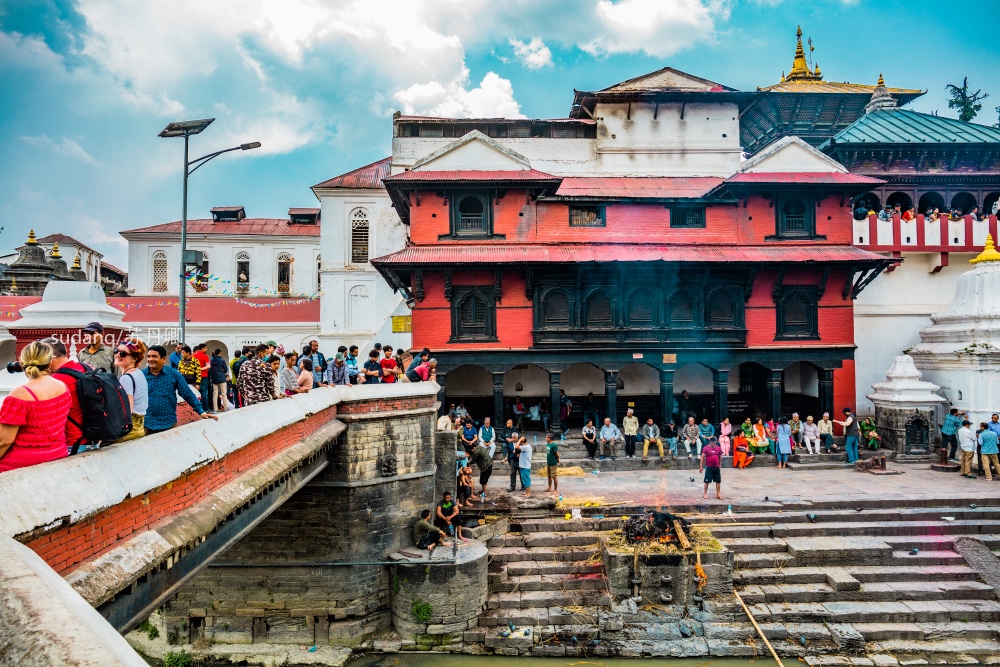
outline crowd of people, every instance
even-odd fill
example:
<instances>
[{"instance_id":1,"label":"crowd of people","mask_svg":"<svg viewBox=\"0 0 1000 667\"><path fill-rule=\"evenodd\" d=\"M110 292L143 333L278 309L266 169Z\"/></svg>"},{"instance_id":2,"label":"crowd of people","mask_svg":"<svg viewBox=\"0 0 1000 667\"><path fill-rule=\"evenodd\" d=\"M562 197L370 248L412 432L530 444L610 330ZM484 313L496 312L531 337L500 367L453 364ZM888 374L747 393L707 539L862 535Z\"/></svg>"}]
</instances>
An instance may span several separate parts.
<instances>
[{"instance_id":1,"label":"crowd of people","mask_svg":"<svg viewBox=\"0 0 1000 667\"><path fill-rule=\"evenodd\" d=\"M192 346L179 342L170 346L147 345L136 337L123 339L113 346L106 345L103 325L94 321L81 330L81 344L73 359L64 343L54 336L25 345L14 370L23 370L28 382L14 389L0 404L0 472L32 465L169 430L178 424L178 396L203 419L217 419L218 413L309 392L317 387L434 380L436 363L426 348L410 358L391 346L376 344L364 363L359 359L357 346L341 346L331 359L319 350L319 341L311 340L300 352L286 351L274 341L263 342L251 349L239 350L227 361L220 348L212 349L205 342Z\"/></svg>"},{"instance_id":2,"label":"crowd of people","mask_svg":"<svg viewBox=\"0 0 1000 667\"><path fill-rule=\"evenodd\" d=\"M904 222L910 222L916 220L917 210L914 205L887 204L877 212L872 209L863 201L857 202L853 211L854 220L864 220L874 214L879 221L887 222L897 217ZM944 209L936 206L928 206L923 213L925 219L932 221L945 220L958 221L969 215L973 221L982 221L988 219L988 215L997 215L1000 210L1000 199L992 205L989 214L981 211L979 207L974 205L966 209L958 207L948 207Z\"/></svg>"}]
</instances>

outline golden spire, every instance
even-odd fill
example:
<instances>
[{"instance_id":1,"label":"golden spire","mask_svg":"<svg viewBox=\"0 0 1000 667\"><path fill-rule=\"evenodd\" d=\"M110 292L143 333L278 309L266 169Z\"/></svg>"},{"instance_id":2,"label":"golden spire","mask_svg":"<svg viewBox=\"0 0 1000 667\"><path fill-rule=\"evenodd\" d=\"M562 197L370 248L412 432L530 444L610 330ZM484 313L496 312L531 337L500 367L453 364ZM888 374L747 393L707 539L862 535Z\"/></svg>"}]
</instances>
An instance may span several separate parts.
<instances>
[{"instance_id":1,"label":"golden spire","mask_svg":"<svg viewBox=\"0 0 1000 667\"><path fill-rule=\"evenodd\" d=\"M880 73L877 83L877 86L884 86L885 84L884 79L882 73Z\"/></svg>"},{"instance_id":2,"label":"golden spire","mask_svg":"<svg viewBox=\"0 0 1000 667\"><path fill-rule=\"evenodd\" d=\"M77 252L72 266L71 268L75 270L81 270L81 259L80 254L81 253Z\"/></svg>"},{"instance_id":3,"label":"golden spire","mask_svg":"<svg viewBox=\"0 0 1000 667\"><path fill-rule=\"evenodd\" d=\"M18 289L16 282L16 277L12 277L11 286L11 291L15 293L19 290Z\"/></svg>"},{"instance_id":4,"label":"golden spire","mask_svg":"<svg viewBox=\"0 0 1000 667\"><path fill-rule=\"evenodd\" d=\"M783 71L782 72L781 77L781 81L783 84L786 80L785 72Z\"/></svg>"},{"instance_id":5,"label":"golden spire","mask_svg":"<svg viewBox=\"0 0 1000 667\"><path fill-rule=\"evenodd\" d=\"M987 234L983 252L975 258L970 260L970 264L976 264L982 262L989 262L991 261L1000 262L1000 252L995 248L992 236L993 235Z\"/></svg>"},{"instance_id":6,"label":"golden spire","mask_svg":"<svg viewBox=\"0 0 1000 667\"><path fill-rule=\"evenodd\" d=\"M821 78L822 76L818 63L816 63L814 69L814 73L817 78Z\"/></svg>"},{"instance_id":7,"label":"golden spire","mask_svg":"<svg viewBox=\"0 0 1000 667\"><path fill-rule=\"evenodd\" d=\"M28 245L36 245L37 243L34 230L33 229L29 231L28 239L26 243Z\"/></svg>"},{"instance_id":8,"label":"golden spire","mask_svg":"<svg viewBox=\"0 0 1000 667\"><path fill-rule=\"evenodd\" d=\"M787 78L788 81L803 79L807 80L820 79L821 77L817 66L816 72L811 71L807 63L802 42L802 31L800 25L796 32L796 49L792 68L789 72Z\"/></svg>"},{"instance_id":9,"label":"golden spire","mask_svg":"<svg viewBox=\"0 0 1000 667\"><path fill-rule=\"evenodd\" d=\"M54 258L61 258L61 254L60 254L58 246L58 242L54 242L51 257Z\"/></svg>"}]
</instances>

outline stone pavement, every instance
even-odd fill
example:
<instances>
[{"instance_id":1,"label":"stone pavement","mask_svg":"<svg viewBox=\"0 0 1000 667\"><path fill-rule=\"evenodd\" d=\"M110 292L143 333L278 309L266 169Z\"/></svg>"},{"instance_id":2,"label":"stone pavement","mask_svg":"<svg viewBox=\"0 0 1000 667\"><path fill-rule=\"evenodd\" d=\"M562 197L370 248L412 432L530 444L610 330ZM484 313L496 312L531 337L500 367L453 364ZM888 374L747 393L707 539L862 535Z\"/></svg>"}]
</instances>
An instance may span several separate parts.
<instances>
[{"instance_id":1,"label":"stone pavement","mask_svg":"<svg viewBox=\"0 0 1000 667\"><path fill-rule=\"evenodd\" d=\"M703 478L696 470L664 470L651 467L649 471L588 474L582 477L559 477L559 493L568 503L575 504L577 500L601 498L602 503L625 503L629 505L670 505L681 511L681 507L728 506L745 511L756 508L820 505L850 507L853 501L867 505L904 506L944 499L987 505L1000 505L1000 482L964 478L955 473L935 472L921 465L890 465L891 469L902 470L905 474L885 476L856 472L846 466L843 470L798 470L756 466L743 470L728 468L722 469L722 502L715 499L714 484L709 487L709 500L702 500ZM533 476L533 496L546 496L544 478Z\"/></svg>"}]
</instances>

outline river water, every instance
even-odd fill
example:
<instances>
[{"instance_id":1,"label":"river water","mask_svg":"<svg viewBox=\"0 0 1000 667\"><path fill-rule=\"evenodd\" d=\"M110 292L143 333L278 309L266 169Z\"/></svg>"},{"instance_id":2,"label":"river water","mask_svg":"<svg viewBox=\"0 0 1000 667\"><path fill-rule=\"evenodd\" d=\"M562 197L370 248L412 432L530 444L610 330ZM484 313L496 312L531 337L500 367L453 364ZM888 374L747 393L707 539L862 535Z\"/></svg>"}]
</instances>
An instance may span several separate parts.
<instances>
[{"instance_id":1,"label":"river water","mask_svg":"<svg viewBox=\"0 0 1000 667\"><path fill-rule=\"evenodd\" d=\"M566 658L514 657L492 656L450 655L435 653L405 653L391 656L367 656L351 663L349 667L549 667L640 667L637 662L655 663L671 667L749 667L753 665L761 667L769 667L775 664L771 658L755 660L732 658L648 658L631 659L617 658L607 659L578 657Z\"/></svg>"}]
</instances>

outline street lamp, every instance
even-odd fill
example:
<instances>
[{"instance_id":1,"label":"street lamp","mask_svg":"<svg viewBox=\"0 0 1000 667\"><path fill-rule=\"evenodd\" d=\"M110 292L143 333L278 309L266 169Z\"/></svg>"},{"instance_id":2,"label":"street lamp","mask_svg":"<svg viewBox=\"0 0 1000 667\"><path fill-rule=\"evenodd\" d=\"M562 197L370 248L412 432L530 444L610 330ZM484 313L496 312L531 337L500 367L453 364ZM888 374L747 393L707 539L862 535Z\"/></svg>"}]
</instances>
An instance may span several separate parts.
<instances>
[{"instance_id":1,"label":"street lamp","mask_svg":"<svg viewBox=\"0 0 1000 667\"><path fill-rule=\"evenodd\" d=\"M186 315L186 273L187 265L193 263L193 256L189 258L186 243L187 225L188 179L190 174L212 159L222 154L237 150L249 150L261 147L261 142L244 143L238 146L214 152L189 161L189 137L201 133L216 119L204 119L169 123L157 136L164 138L184 137L184 167L181 230L180 296L179 307L179 341L185 343Z\"/></svg>"}]
</instances>

